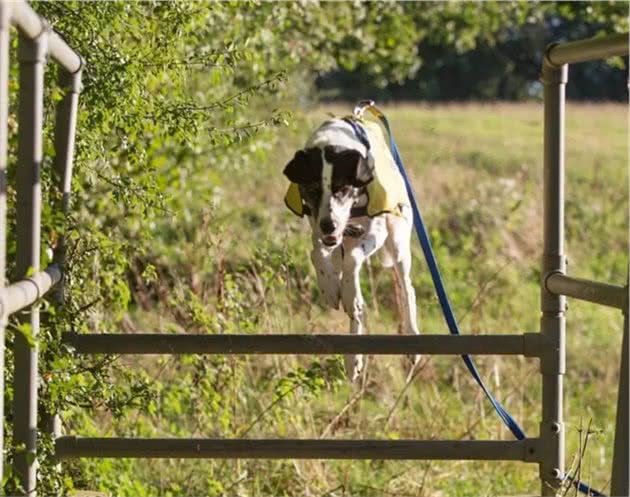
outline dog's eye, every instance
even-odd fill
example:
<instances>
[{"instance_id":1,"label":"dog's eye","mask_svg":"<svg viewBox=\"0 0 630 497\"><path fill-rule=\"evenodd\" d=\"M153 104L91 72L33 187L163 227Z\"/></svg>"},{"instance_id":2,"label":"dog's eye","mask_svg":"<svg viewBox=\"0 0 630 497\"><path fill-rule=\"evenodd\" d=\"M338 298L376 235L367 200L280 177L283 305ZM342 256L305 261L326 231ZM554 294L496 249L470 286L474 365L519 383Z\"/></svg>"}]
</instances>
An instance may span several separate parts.
<instances>
[{"instance_id":1,"label":"dog's eye","mask_svg":"<svg viewBox=\"0 0 630 497\"><path fill-rule=\"evenodd\" d=\"M304 200L311 208L315 208L318 206L321 195L321 185L318 183L300 184L300 191Z\"/></svg>"}]
</instances>

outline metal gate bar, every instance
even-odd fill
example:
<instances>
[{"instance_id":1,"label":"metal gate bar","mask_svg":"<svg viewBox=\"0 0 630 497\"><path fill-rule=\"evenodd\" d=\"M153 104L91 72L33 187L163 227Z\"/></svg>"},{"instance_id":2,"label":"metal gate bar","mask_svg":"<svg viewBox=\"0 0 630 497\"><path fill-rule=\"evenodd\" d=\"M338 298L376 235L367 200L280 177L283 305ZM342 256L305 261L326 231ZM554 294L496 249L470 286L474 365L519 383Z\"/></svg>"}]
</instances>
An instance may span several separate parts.
<instances>
[{"instance_id":1,"label":"metal gate bar","mask_svg":"<svg viewBox=\"0 0 630 497\"><path fill-rule=\"evenodd\" d=\"M416 354L460 355L465 353L494 355L521 355L536 357L540 355L544 345L540 333L528 333L521 335L420 335L416 336L378 335L250 335L190 335L142 334L87 334L65 333L62 341L73 346L78 354L302 354L373 354L377 355Z\"/></svg>"},{"instance_id":2,"label":"metal gate bar","mask_svg":"<svg viewBox=\"0 0 630 497\"><path fill-rule=\"evenodd\" d=\"M74 72L60 71L59 78L59 85L64 91L63 97L59 102L56 109L55 138L54 148L55 152L54 165L58 187L62 194L62 203L61 208L66 220L70 211L71 201L71 184L74 158L76 127L79 95L82 89L82 60L78 59L81 64ZM65 272L66 244L65 229L55 248L53 260L60 268L62 276ZM62 279L57 289L57 300L62 304L65 298L64 280Z\"/></svg>"},{"instance_id":3,"label":"metal gate bar","mask_svg":"<svg viewBox=\"0 0 630 497\"><path fill-rule=\"evenodd\" d=\"M609 58L615 56L623 56L628 55L628 33L568 42L551 44L547 49L545 65L560 66L569 64Z\"/></svg>"},{"instance_id":4,"label":"metal gate bar","mask_svg":"<svg viewBox=\"0 0 630 497\"><path fill-rule=\"evenodd\" d=\"M598 304L613 307L622 310L627 309L628 305L628 291L626 287L591 281L584 279L570 277L560 273L551 273L545 280L545 286L548 291L557 295L563 295L576 298Z\"/></svg>"},{"instance_id":5,"label":"metal gate bar","mask_svg":"<svg viewBox=\"0 0 630 497\"><path fill-rule=\"evenodd\" d=\"M232 458L255 459L259 458L274 459L380 459L433 460L512 460L530 462L537 462L538 439L530 439L519 441L445 441L385 440L249 439L184 439L162 438L86 438L66 436L56 439L56 453L60 459L82 457L147 458Z\"/></svg>"},{"instance_id":6,"label":"metal gate bar","mask_svg":"<svg viewBox=\"0 0 630 497\"><path fill-rule=\"evenodd\" d=\"M48 41L48 47L47 52L55 62L59 64L65 71L71 74L78 72L83 66L83 62L81 58L56 32L52 31L46 21L39 16L24 0L3 0L0 3L10 4L10 13L13 23L25 37L32 39L37 38L44 33Z\"/></svg>"},{"instance_id":7,"label":"metal gate bar","mask_svg":"<svg viewBox=\"0 0 630 497\"><path fill-rule=\"evenodd\" d=\"M40 260L41 198L40 170L43 154L42 139L43 117L44 65L46 61L47 37L42 32L37 38L31 39L19 34L18 57L20 68L20 93L18 113L18 124L20 131L18 139L18 149L16 217L16 276L23 279L31 272L39 270ZM37 380L38 356L37 345L32 346L23 333L16 333L14 344L14 437L16 444L24 444L26 450L16 451L14 465L17 474L24 483L26 494L34 494L36 482L35 466L37 430ZM23 322L30 326L30 335L37 337L39 330L39 308L35 303Z\"/></svg>"},{"instance_id":8,"label":"metal gate bar","mask_svg":"<svg viewBox=\"0 0 630 497\"><path fill-rule=\"evenodd\" d=\"M36 272L29 277L25 278L6 287L0 289L0 317L4 318L33 304L47 293L54 286L61 280L62 274L60 268L56 265L50 265L43 271Z\"/></svg>"}]
</instances>

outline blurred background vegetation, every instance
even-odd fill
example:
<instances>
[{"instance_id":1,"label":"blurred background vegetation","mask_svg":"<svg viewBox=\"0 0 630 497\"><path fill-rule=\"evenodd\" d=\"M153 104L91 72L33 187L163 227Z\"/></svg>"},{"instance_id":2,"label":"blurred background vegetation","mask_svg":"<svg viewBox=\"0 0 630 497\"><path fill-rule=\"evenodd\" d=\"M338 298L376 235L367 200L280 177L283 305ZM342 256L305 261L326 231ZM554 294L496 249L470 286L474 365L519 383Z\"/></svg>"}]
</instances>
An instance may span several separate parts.
<instances>
[{"instance_id":1,"label":"blurred background vegetation","mask_svg":"<svg viewBox=\"0 0 630 497\"><path fill-rule=\"evenodd\" d=\"M316 82L322 96L328 99L352 100L357 92L373 96L379 100L435 101L496 100L518 101L542 98L542 84L538 81L545 47L554 41L569 41L622 31L627 23L628 7L625 3L555 2L445 3L403 5L405 30L404 35L413 38L415 50L405 78L392 79L391 74L362 61L319 74ZM568 98L576 100L606 100L622 101L626 99L627 68L621 60L596 62L586 65L576 65L571 68L571 84L567 89ZM384 40L386 46L399 44L394 37Z\"/></svg>"},{"instance_id":2,"label":"blurred background vegetation","mask_svg":"<svg viewBox=\"0 0 630 497\"><path fill-rule=\"evenodd\" d=\"M67 305L47 304L40 336L41 414L40 494L49 495L90 488L115 495L491 495L537 492L537 467L515 463L339 461L181 461L85 460L55 464L44 421L50 413L60 413L66 434L136 436L407 438L510 438L456 358L425 358L419 375L407 386L405 363L398 358L374 358L359 389L347 384L339 358L215 357L76 358L59 343L60 332L285 333L346 331L346 317L322 307L309 262L307 227L284 208L282 167L326 114L344 115L360 97L391 103L386 109L423 206L440 266L465 334L537 331L541 209L542 113L537 75L546 43L627 30L627 2L430 2L409 3L221 2L49 2L32 4L87 59L78 128L72 218L64 224L52 210L45 212L42 238L52 244L62 230L70 237ZM623 105L610 103L569 105L567 233L572 274L624 284L627 268L627 112ZM581 474L606 490L610 467L621 321L620 314L578 303L570 307L566 412L569 463L593 419L589 453ZM494 391L530 434L538 431L540 392L535 361L484 357L477 362ZM626 100L627 59L572 67L568 95L581 100ZM394 332L390 276L375 259L363 282L370 308L370 332ZM421 328L426 333L446 332L421 255L415 251L414 274ZM43 185L50 192L52 111L59 94L50 65ZM11 337L20 332L13 322L9 330L5 405L12 402ZM4 485L6 494L20 493L10 465L12 447ZM12 151L16 145L15 91L10 120ZM12 88L17 89L17 66L12 52ZM9 411L5 425L9 438L12 419ZM8 175L16 173L13 154Z\"/></svg>"}]
</instances>

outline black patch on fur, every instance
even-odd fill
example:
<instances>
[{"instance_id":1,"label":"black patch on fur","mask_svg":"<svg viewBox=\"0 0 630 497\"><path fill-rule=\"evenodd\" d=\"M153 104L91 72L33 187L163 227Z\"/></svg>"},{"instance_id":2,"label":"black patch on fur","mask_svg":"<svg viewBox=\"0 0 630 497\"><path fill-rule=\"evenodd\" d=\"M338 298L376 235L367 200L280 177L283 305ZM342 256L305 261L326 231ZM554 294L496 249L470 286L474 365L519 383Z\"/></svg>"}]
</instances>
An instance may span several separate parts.
<instances>
[{"instance_id":1,"label":"black patch on fur","mask_svg":"<svg viewBox=\"0 0 630 497\"><path fill-rule=\"evenodd\" d=\"M321 178L323 165L320 148L310 148L303 150L299 150L291 161L286 166L283 173L294 183L298 184L301 197L310 210L313 217L318 211L322 193L321 184Z\"/></svg>"},{"instance_id":2,"label":"black patch on fur","mask_svg":"<svg viewBox=\"0 0 630 497\"><path fill-rule=\"evenodd\" d=\"M298 184L305 184L317 182L321 182L322 168L322 163L321 152L319 148L309 148L309 149L297 151L294 157L285 167L283 172L291 182Z\"/></svg>"},{"instance_id":3,"label":"black patch on fur","mask_svg":"<svg viewBox=\"0 0 630 497\"><path fill-rule=\"evenodd\" d=\"M374 179L373 171L368 162L358 151L351 149L346 149L336 146L327 146L324 150L326 161L333 165L333 176L332 174L333 192L336 188L348 185L355 187L362 187L366 185Z\"/></svg>"}]
</instances>

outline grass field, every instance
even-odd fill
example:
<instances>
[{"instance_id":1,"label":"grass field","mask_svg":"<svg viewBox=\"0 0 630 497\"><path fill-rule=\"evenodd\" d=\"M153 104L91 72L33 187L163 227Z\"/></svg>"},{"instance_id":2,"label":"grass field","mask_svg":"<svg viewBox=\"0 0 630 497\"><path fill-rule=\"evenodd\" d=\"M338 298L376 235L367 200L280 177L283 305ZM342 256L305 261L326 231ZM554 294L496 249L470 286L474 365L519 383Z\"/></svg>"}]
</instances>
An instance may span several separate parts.
<instances>
[{"instance_id":1,"label":"grass field","mask_svg":"<svg viewBox=\"0 0 630 497\"><path fill-rule=\"evenodd\" d=\"M423 358L421 374L405 389L406 363L398 357L371 358L364 384L353 387L345 381L338 359L298 357L228 358L147 358L139 361L149 381L155 382L157 399L133 419L114 419L104 415L88 434L117 435L335 438L512 439L456 357ZM470 104L429 106L403 105L385 108L420 201L441 270L464 334L493 334L538 331L542 211L542 104ZM309 242L307 223L289 213L282 200L287 183L280 171L314 126L329 113L346 114L351 105L315 108L301 120L301 125L277 137L269 157L253 166L228 168L205 179L214 189L215 206L196 206L191 215L190 228L176 250L155 256L178 266L169 294L126 317L128 332L154 330L257 333L344 332L347 326L345 314L321 306L308 256ZM156 461L149 466L137 461L87 461L93 471L116 468L119 481L101 481L101 488L117 495L294 495L317 496L367 495L460 496L538 493L537 465L493 462L275 461ZM569 104L567 111L567 247L570 274L623 285L627 275L628 121L626 106ZM592 424L581 476L600 490L609 490L622 320L621 312L572 301L567 316L566 433L568 466L584 440L586 425ZM537 434L540 417L541 388L537 361L520 358L479 357L476 363L494 393L529 434ZM390 273L375 260L363 279L370 333L395 333ZM422 255L414 240L413 280L415 287L422 333L447 333ZM92 421L76 418L74 423L88 426Z\"/></svg>"}]
</instances>

